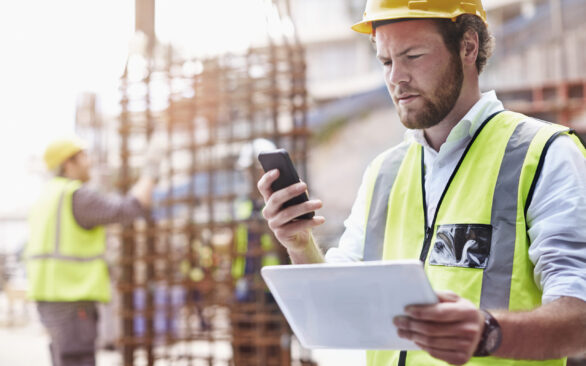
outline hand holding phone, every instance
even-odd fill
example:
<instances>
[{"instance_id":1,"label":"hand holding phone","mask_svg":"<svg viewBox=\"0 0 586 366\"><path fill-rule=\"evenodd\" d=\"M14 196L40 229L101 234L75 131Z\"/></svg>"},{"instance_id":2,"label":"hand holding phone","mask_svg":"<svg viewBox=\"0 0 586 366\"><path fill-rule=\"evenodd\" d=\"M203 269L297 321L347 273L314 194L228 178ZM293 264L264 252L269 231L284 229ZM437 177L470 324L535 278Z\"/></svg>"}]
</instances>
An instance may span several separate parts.
<instances>
[{"instance_id":1,"label":"hand holding phone","mask_svg":"<svg viewBox=\"0 0 586 366\"><path fill-rule=\"evenodd\" d=\"M271 187L274 193L275 192L301 181L287 151L284 148L272 151L262 152L257 156L265 172L275 169L278 169L280 173L278 178L272 183ZM307 193L305 192L289 200L282 205L281 209L308 201ZM310 219L315 215L313 211L299 216L294 220L301 219Z\"/></svg>"}]
</instances>

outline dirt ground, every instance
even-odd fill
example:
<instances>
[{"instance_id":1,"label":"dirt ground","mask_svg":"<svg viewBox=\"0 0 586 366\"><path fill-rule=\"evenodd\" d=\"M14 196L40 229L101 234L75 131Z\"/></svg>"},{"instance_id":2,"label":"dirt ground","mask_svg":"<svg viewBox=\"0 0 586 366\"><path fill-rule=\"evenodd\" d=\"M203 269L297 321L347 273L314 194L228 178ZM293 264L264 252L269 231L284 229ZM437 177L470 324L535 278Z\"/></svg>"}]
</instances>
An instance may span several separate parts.
<instances>
[{"instance_id":1,"label":"dirt ground","mask_svg":"<svg viewBox=\"0 0 586 366\"><path fill-rule=\"evenodd\" d=\"M25 300L23 296L14 296L12 303L8 299L5 292L0 292L0 366L51 366L49 350L49 339L38 318L34 304ZM312 357L320 366L365 366L365 356L363 351L329 350L313 350ZM117 351L99 350L97 354L97 366L122 366L121 356ZM216 347L219 359L225 359L230 357L231 348L228 343L223 347ZM294 342L293 353L298 355L299 351ZM160 361L157 365L164 366Z\"/></svg>"}]
</instances>

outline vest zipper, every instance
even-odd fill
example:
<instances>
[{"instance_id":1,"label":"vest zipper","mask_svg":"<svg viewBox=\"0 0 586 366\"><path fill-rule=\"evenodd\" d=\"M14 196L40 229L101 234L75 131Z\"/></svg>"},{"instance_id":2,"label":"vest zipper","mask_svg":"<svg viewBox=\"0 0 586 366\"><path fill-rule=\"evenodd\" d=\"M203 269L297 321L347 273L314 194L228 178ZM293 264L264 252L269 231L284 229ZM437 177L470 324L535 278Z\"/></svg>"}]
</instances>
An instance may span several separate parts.
<instances>
[{"instance_id":1,"label":"vest zipper","mask_svg":"<svg viewBox=\"0 0 586 366\"><path fill-rule=\"evenodd\" d=\"M422 250L420 254L420 258L419 258L422 263L425 263L426 257L430 247L433 234L433 232L432 228L426 225L425 234Z\"/></svg>"},{"instance_id":2,"label":"vest zipper","mask_svg":"<svg viewBox=\"0 0 586 366\"><path fill-rule=\"evenodd\" d=\"M430 245L433 232L432 227L430 227L428 223L427 210L426 194L425 185L425 174L424 153L424 149L421 145L421 176L422 198L423 206L424 226L425 234L421 252L419 260L423 263L425 263L426 257L429 250Z\"/></svg>"}]
</instances>

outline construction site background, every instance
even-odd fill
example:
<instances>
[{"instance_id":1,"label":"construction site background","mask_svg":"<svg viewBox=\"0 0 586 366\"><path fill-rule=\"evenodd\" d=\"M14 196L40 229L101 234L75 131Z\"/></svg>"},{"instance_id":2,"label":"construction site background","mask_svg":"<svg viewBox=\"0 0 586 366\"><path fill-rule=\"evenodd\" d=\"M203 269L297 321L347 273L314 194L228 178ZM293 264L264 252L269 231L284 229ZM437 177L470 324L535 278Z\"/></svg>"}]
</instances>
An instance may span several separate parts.
<instances>
[{"instance_id":1,"label":"construction site background","mask_svg":"<svg viewBox=\"0 0 586 366\"><path fill-rule=\"evenodd\" d=\"M34 306L25 299L26 277L20 255L27 238L26 213L46 176L41 162L42 142L52 135L73 128L93 145L91 151L96 167L91 184L105 191L124 193L136 178L146 146L155 137L163 140L162 173L155 196L152 220L125 227L110 227L108 242L116 299L104 308L98 365L290 365L364 365L363 351L302 350L256 274L248 276L252 300L240 303L235 299L237 279L232 274L233 264L245 256L236 249L236 234L241 224L251 231L271 235L261 217L237 218L236 205L244 197L254 197L254 189L234 166L242 147L258 138L266 138L289 150L304 180L309 182L310 195L325 201L321 213L328 221L314 232L325 250L337 242L366 164L381 151L401 141L404 130L394 112L382 80L380 68L368 40L350 31L348 26L361 16L363 0L223 1L210 8L188 2L136 1L135 6L104 2L102 16L126 31L129 47L114 54L113 46L99 45L98 37L83 39L105 54L93 54L114 82L92 89L72 83L69 94L53 95L49 91L58 87L59 78L5 78L14 81L14 90L1 90L5 101L24 98L29 109L41 109L42 120L24 108L0 109L5 120L16 124L2 123L2 166L17 174L2 181L0 217L0 365L49 365L48 340L39 323ZM586 136L586 4L580 0L502 0L485 2L497 47L481 79L483 90L494 89L509 109L568 125ZM23 60L26 76L34 65L43 63L39 53L75 55L56 37L33 53L22 52L37 61ZM65 2L81 15L68 23L83 35L85 27L98 8L81 9L82 5ZM229 4L235 12L249 16L227 16L221 23L209 16ZM277 247L257 250L246 258L259 258L274 252L286 263L285 254ZM226 34L227 26L248 26L237 43ZM57 121L47 101L64 104L65 119ZM0 70L7 75L17 69L16 64L6 64ZM40 131L28 146L22 142L34 131ZM586 365L586 361L578 356L569 365ZM29 21L34 34L45 31ZM119 59L117 68L106 65L115 57ZM22 118L27 118L22 133L17 127ZM46 92L41 96L31 91L36 87ZM20 11L24 17L29 11L24 4ZM46 8L55 17L61 11ZM211 41L199 41L203 32ZM109 16L121 7L120 16ZM19 37L11 44L20 47ZM108 44L118 44L112 36Z\"/></svg>"}]
</instances>

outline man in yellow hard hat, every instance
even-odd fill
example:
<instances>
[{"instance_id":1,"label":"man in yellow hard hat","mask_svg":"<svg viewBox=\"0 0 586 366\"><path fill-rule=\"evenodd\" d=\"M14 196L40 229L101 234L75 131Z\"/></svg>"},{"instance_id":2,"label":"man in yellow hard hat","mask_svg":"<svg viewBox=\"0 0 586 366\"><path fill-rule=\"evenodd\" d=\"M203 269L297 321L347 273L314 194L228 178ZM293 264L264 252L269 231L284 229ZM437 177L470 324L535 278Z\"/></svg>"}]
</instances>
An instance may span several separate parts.
<instances>
[{"instance_id":1,"label":"man in yellow hard hat","mask_svg":"<svg viewBox=\"0 0 586 366\"><path fill-rule=\"evenodd\" d=\"M268 172L257 183L266 203L263 213L277 238L287 249L294 263L405 259L420 259L431 283L438 294L439 304L425 306L408 306L404 316L394 318L394 331L417 344L421 351L378 350L367 352L368 365L435 365L456 364L485 365L565 365L565 357L586 351L586 225L586 148L568 128L504 110L494 91L480 92L479 75L491 53L493 39L488 31L485 14L480 0L367 0L363 20L352 27L356 31L370 35L383 70L384 79L401 121L409 129L403 143L382 153L368 167L338 247L331 249L323 256L311 233L311 228L324 223L324 218L317 216L310 220L291 220L302 214L319 209L322 202L313 200L281 210L282 203L308 189L303 182L273 193L270 188L279 171Z\"/></svg>"},{"instance_id":2,"label":"man in yellow hard hat","mask_svg":"<svg viewBox=\"0 0 586 366\"><path fill-rule=\"evenodd\" d=\"M49 144L44 154L44 160L48 169L56 174L45 186L30 215L30 239L25 252L29 285L29 297L37 302L40 318L51 339L50 350L54 366L77 366L95 365L95 344L97 336L97 303L110 301L110 282L107 265L104 259L105 249L105 234L104 225L112 223L128 223L144 214L145 210L151 203L151 196L158 168L156 153L149 155L142 175L128 195L122 197L105 195L84 185L90 180L90 160L86 152L86 142L75 136L58 139Z\"/></svg>"}]
</instances>

